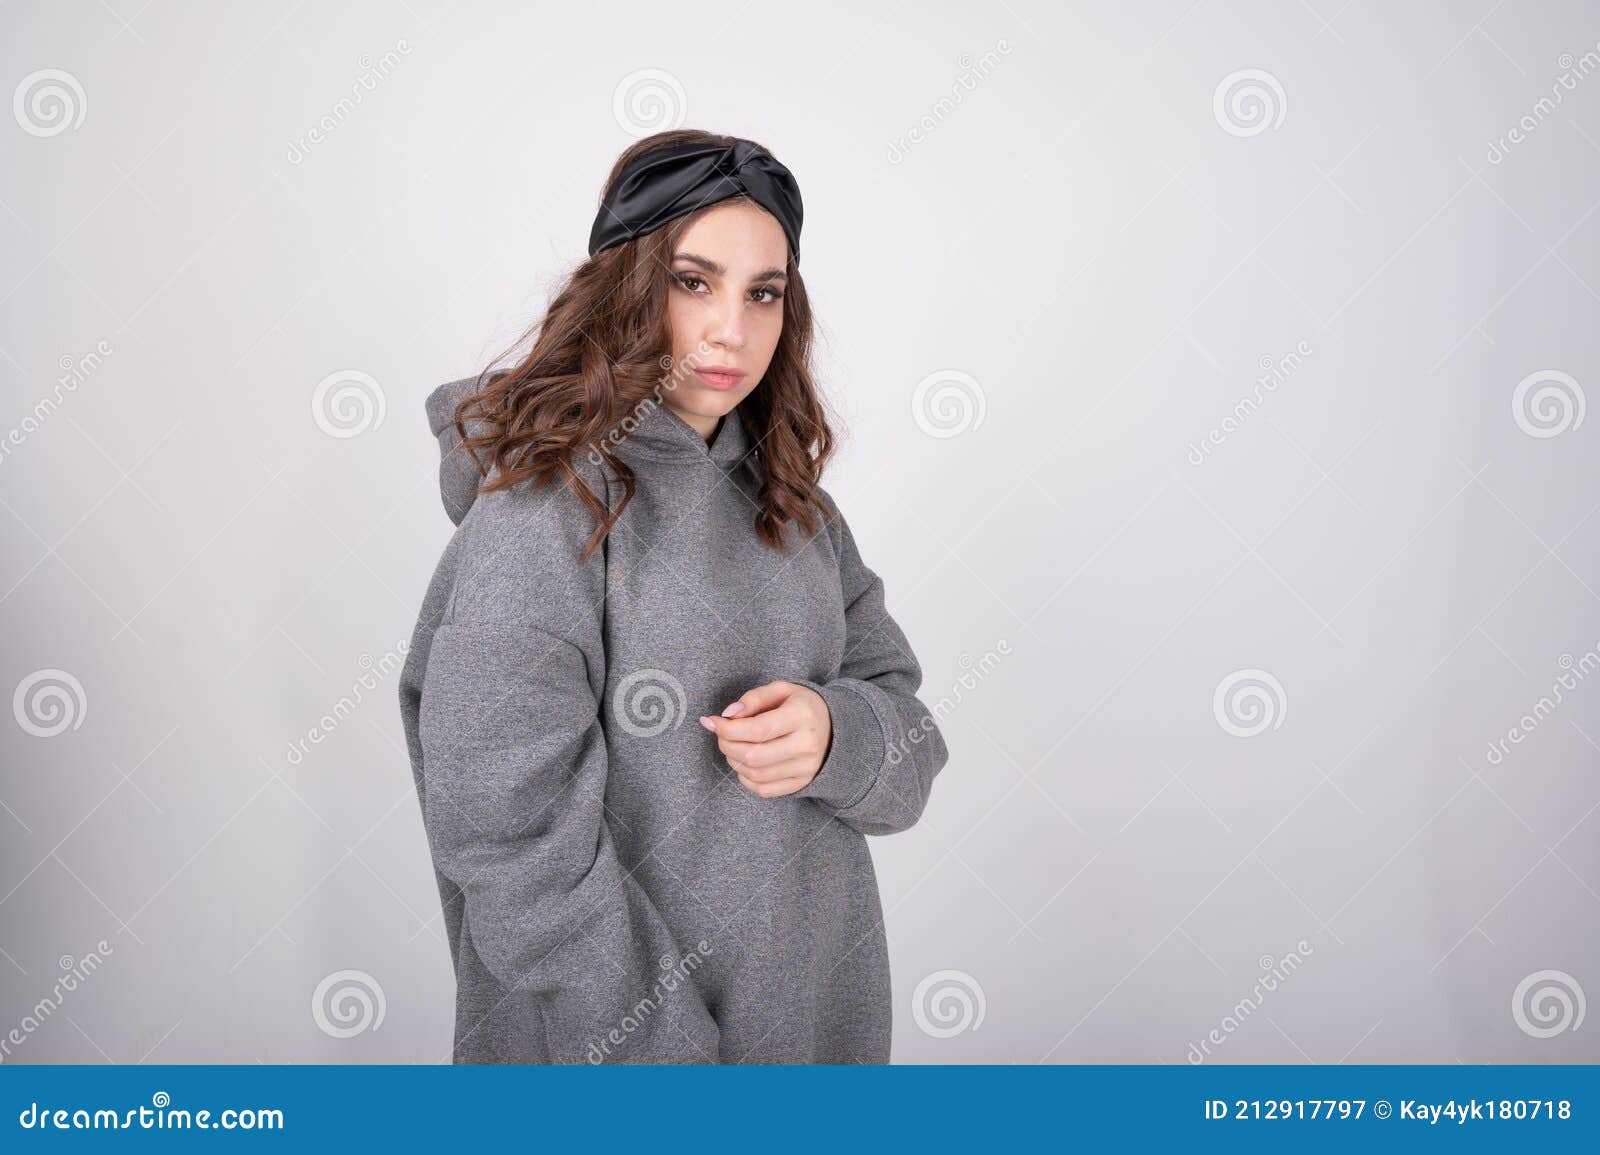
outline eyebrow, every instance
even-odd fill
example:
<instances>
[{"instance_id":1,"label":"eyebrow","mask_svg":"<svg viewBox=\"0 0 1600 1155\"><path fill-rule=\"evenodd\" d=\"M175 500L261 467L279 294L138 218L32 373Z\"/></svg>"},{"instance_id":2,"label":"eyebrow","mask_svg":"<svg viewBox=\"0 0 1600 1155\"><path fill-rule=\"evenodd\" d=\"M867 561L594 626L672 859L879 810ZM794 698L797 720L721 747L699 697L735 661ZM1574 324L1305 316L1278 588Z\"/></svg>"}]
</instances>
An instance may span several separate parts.
<instances>
[{"instance_id":1,"label":"eyebrow","mask_svg":"<svg viewBox=\"0 0 1600 1155\"><path fill-rule=\"evenodd\" d=\"M704 256L687 252L679 252L674 255L674 261L683 260L694 264L717 276L725 276L728 270L722 265ZM786 272L782 268L773 267L751 276L752 282L758 281L787 280Z\"/></svg>"}]
</instances>

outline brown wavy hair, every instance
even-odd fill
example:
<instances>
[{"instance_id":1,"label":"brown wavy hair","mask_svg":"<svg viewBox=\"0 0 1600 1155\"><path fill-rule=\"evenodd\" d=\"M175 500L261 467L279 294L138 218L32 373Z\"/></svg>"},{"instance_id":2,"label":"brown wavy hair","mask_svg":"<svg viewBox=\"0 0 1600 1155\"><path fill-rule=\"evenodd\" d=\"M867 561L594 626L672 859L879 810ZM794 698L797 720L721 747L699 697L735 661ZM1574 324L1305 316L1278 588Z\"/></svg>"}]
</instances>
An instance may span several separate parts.
<instances>
[{"instance_id":1,"label":"brown wavy hair","mask_svg":"<svg viewBox=\"0 0 1600 1155\"><path fill-rule=\"evenodd\" d=\"M554 294L543 317L512 348L532 338L531 350L506 371L487 366L453 415L464 448L484 476L478 491L489 492L526 482L537 488L560 476L594 514L598 524L583 553L586 561L597 549L636 492L634 471L612 452L627 418L660 401L660 390L675 387L673 377L694 367L673 362L668 307L671 257L682 234L713 205L586 259ZM835 445L811 372L813 319L804 284L791 252L788 259L781 335L766 374L736 409L759 453L758 535L770 547L782 549L784 525L793 519L808 539L817 532L816 511L832 517L815 496L819 479ZM605 183L608 188L627 163L652 150L684 143L734 144L738 138L693 130L674 130L645 137L621 153ZM625 495L615 512L585 483L571 459L579 451L609 468L622 484Z\"/></svg>"}]
</instances>

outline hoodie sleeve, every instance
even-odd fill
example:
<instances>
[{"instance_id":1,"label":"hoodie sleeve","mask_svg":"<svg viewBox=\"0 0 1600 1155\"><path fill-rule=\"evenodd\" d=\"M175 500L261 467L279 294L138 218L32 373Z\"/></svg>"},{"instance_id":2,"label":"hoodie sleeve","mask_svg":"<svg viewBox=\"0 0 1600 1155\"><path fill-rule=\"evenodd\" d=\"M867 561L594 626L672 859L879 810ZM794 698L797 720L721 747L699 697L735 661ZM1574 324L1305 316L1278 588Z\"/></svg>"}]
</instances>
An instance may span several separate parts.
<instances>
[{"instance_id":1,"label":"hoodie sleeve","mask_svg":"<svg viewBox=\"0 0 1600 1155\"><path fill-rule=\"evenodd\" d=\"M819 693L830 708L832 733L830 748L816 776L794 796L810 798L865 835L882 835L906 830L920 819L935 778L948 759L946 744L933 716L917 696L923 673L902 630L886 609L883 581L862 560L847 522L840 514L837 525L841 589L845 606L846 633L845 652L839 675L826 683L789 679Z\"/></svg>"},{"instance_id":2,"label":"hoodie sleeve","mask_svg":"<svg viewBox=\"0 0 1600 1155\"><path fill-rule=\"evenodd\" d=\"M420 699L424 823L436 867L463 893L465 934L484 965L507 991L536 998L553 1062L716 1063L720 1049L717 1024L681 965L696 944L677 943L644 889L619 862L603 805L609 757L599 711L606 677L601 621L605 591L604 551L583 562L581 550L594 527L594 517L566 484L557 479L534 492L525 484L478 496L461 524L461 553L449 606L432 639Z\"/></svg>"}]
</instances>

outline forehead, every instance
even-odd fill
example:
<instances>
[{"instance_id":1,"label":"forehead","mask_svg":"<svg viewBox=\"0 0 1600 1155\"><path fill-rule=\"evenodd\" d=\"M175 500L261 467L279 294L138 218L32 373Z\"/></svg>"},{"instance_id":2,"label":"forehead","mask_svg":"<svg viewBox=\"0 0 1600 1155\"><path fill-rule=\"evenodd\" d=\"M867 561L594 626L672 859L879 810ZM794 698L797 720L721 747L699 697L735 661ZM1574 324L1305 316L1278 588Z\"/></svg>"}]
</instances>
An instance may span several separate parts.
<instances>
[{"instance_id":1,"label":"forehead","mask_svg":"<svg viewBox=\"0 0 1600 1155\"><path fill-rule=\"evenodd\" d=\"M784 267L788 251L787 239L777 219L760 206L750 202L724 202L714 206L690 224L680 238L677 249L705 256L728 268L730 277L746 272Z\"/></svg>"}]
</instances>

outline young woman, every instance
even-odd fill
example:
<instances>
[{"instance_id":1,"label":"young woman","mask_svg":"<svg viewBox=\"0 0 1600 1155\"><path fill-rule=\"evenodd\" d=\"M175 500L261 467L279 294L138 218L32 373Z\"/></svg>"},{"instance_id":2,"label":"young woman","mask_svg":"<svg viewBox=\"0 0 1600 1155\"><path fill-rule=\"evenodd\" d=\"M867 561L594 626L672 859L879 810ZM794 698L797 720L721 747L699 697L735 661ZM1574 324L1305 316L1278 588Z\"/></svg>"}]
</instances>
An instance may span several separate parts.
<instances>
[{"instance_id":1,"label":"young woman","mask_svg":"<svg viewBox=\"0 0 1600 1155\"><path fill-rule=\"evenodd\" d=\"M551 303L527 355L508 370L440 386L426 406L442 448L441 490L456 528L428 590L400 684L401 709L457 978L455 1062L887 1063L892 1003L881 903L867 840L917 822L948 751L932 716L917 697L922 671L832 498L817 483L833 444L809 370L811 315L797 265L802 198L790 172L757 143L694 130L642 139L617 160L583 262Z\"/></svg>"}]
</instances>

